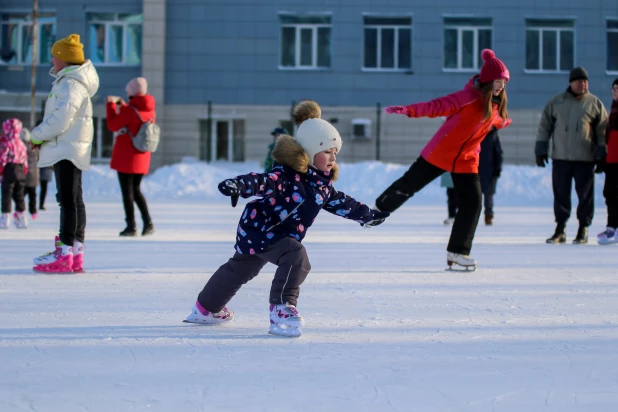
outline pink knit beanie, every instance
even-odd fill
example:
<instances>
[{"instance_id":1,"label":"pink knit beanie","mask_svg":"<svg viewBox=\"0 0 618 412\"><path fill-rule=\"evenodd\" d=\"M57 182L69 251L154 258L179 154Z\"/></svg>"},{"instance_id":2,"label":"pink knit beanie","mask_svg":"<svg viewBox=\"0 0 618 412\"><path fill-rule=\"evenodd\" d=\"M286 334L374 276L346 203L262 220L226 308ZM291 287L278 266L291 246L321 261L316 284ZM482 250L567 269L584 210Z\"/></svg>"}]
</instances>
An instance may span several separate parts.
<instances>
[{"instance_id":1,"label":"pink knit beanie","mask_svg":"<svg viewBox=\"0 0 618 412\"><path fill-rule=\"evenodd\" d=\"M147 91L147 86L148 88L147 80L143 77L138 77L131 80L127 85L125 89L128 96L146 95Z\"/></svg>"},{"instance_id":2,"label":"pink knit beanie","mask_svg":"<svg viewBox=\"0 0 618 412\"><path fill-rule=\"evenodd\" d=\"M486 83L503 78L505 78L508 83L510 76L509 71L502 61L496 58L495 54L492 50L488 49L484 49L481 54L481 56L484 62L481 68L479 78L482 83Z\"/></svg>"}]
</instances>

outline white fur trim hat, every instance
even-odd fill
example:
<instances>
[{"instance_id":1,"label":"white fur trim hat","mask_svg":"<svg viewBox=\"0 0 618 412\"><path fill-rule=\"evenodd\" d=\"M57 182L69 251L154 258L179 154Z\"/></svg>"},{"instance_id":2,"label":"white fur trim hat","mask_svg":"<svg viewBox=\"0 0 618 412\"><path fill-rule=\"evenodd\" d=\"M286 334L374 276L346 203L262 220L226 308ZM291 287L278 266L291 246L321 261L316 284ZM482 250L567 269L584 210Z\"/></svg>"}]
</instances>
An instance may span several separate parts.
<instances>
[{"instance_id":1,"label":"white fur trim hat","mask_svg":"<svg viewBox=\"0 0 618 412\"><path fill-rule=\"evenodd\" d=\"M303 101L294 108L292 113L292 117L298 127L295 138L308 155L311 163L313 163L314 156L318 153L334 148L339 152L342 146L342 140L337 129L328 122L320 118L321 111L317 103L310 101Z\"/></svg>"}]
</instances>

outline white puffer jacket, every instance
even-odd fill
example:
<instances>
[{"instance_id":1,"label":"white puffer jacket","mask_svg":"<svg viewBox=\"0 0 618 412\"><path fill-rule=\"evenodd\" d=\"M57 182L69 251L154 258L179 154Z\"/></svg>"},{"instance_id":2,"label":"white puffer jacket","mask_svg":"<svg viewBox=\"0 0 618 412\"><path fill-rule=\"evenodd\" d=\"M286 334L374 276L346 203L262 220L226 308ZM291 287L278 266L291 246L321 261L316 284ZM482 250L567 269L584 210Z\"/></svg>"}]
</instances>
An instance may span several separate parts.
<instances>
[{"instance_id":1,"label":"white puffer jacket","mask_svg":"<svg viewBox=\"0 0 618 412\"><path fill-rule=\"evenodd\" d=\"M39 158L38 167L44 167L51 166L62 160L69 160L78 168L84 171L89 169L94 131L92 116L93 112L91 100L99 88L99 80L97 71L89 60L81 65L67 67L55 75L52 68L49 74L56 78L46 104L43 122L31 131L31 140L36 143L42 142Z\"/></svg>"}]
</instances>

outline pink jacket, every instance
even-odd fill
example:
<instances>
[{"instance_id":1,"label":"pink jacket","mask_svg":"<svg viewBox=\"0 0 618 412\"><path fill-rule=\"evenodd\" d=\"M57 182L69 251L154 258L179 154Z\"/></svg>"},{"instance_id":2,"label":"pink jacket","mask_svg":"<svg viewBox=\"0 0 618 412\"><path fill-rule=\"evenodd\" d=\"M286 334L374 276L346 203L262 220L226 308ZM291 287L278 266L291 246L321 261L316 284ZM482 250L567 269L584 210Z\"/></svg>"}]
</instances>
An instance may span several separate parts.
<instances>
[{"instance_id":1,"label":"pink jacket","mask_svg":"<svg viewBox=\"0 0 618 412\"><path fill-rule=\"evenodd\" d=\"M28 158L26 146L24 144L21 139L22 122L15 118L10 118L5 121L2 126L3 126L2 134L0 138L0 175L4 175L4 169L8 163L20 164L24 164L24 173L27 174L28 170Z\"/></svg>"},{"instance_id":2,"label":"pink jacket","mask_svg":"<svg viewBox=\"0 0 618 412\"><path fill-rule=\"evenodd\" d=\"M431 117L448 116L445 122L437 131L421 153L422 157L430 163L448 172L461 173L478 173L480 143L494 125L498 129L506 127L511 123L511 119L503 120L498 113L498 104L493 104L493 116L484 121L484 100L480 91L475 88L474 83L478 76L474 76L466 85L464 89L452 94L426 102L409 105L409 117Z\"/></svg>"}]
</instances>

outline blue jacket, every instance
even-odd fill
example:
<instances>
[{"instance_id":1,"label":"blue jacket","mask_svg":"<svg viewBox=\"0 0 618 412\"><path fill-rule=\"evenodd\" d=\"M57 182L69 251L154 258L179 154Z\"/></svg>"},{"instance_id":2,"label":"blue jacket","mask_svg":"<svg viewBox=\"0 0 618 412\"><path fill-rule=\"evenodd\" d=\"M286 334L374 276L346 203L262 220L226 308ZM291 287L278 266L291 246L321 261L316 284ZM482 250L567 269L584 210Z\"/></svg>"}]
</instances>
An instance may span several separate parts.
<instances>
[{"instance_id":1,"label":"blue jacket","mask_svg":"<svg viewBox=\"0 0 618 412\"><path fill-rule=\"evenodd\" d=\"M270 173L254 173L238 176L234 179L239 183L241 197L261 196L247 204L238 225L235 249L239 254L258 254L284 237L292 237L301 242L318 214L323 209L336 215L362 223L367 223L373 219L373 209L336 190L332 184L338 173L336 166L331 172L322 172L310 165L308 156L300 146L290 136L280 137L273 152L275 164Z\"/></svg>"}]
</instances>

